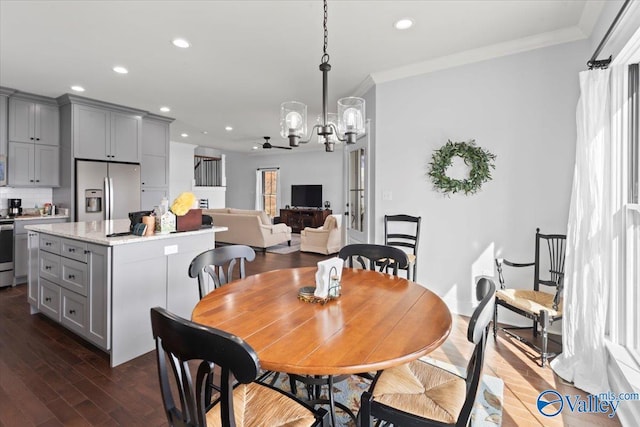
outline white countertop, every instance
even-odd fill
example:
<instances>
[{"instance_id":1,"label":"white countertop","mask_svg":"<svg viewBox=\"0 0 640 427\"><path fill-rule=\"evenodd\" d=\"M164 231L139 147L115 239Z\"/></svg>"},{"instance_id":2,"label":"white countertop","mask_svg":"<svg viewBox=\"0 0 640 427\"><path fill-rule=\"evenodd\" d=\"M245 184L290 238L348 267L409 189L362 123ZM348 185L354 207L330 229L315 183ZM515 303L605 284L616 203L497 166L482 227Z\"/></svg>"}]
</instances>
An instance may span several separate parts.
<instances>
[{"instance_id":1,"label":"white countertop","mask_svg":"<svg viewBox=\"0 0 640 427\"><path fill-rule=\"evenodd\" d=\"M101 245L110 246L138 243L151 240L168 239L190 235L212 233L229 230L227 227L215 226L198 230L163 234L157 233L151 236L137 236L131 235L111 237L106 237L107 234L125 232L129 232L130 220L126 219L119 220L114 220L47 224L28 225L24 227L29 230L62 237L84 241ZM54 215L52 218L59 217Z\"/></svg>"},{"instance_id":2,"label":"white countertop","mask_svg":"<svg viewBox=\"0 0 640 427\"><path fill-rule=\"evenodd\" d=\"M20 221L41 220L54 219L69 218L69 215L63 215L57 214L59 215L27 215L17 216L13 218L16 221Z\"/></svg>"}]
</instances>

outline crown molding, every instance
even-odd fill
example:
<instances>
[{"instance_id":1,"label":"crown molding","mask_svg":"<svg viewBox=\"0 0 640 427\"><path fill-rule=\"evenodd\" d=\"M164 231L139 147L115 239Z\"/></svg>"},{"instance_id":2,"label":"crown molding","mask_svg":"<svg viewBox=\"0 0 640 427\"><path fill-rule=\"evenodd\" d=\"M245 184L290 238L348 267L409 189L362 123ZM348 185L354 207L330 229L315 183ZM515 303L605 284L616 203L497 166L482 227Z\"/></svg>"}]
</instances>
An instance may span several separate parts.
<instances>
[{"instance_id":1,"label":"crown molding","mask_svg":"<svg viewBox=\"0 0 640 427\"><path fill-rule=\"evenodd\" d=\"M369 90L370 89L375 86L376 83L372 77L371 73L364 79L356 89L353 95L353 96L360 97L364 96Z\"/></svg>"},{"instance_id":2,"label":"crown molding","mask_svg":"<svg viewBox=\"0 0 640 427\"><path fill-rule=\"evenodd\" d=\"M470 50L406 66L379 72L372 73L370 76L375 84L387 82L445 69L519 53L527 51L585 39L588 37L579 27L575 26L569 28L545 33L480 48Z\"/></svg>"}]
</instances>

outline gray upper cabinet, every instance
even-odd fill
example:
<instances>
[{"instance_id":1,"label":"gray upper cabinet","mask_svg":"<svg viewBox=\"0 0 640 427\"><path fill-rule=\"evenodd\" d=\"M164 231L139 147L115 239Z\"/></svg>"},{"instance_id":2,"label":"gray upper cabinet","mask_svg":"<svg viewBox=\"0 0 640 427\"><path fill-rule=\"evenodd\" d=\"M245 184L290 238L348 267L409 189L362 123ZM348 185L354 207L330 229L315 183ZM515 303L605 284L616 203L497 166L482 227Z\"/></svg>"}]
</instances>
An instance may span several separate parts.
<instances>
[{"instance_id":1,"label":"gray upper cabinet","mask_svg":"<svg viewBox=\"0 0 640 427\"><path fill-rule=\"evenodd\" d=\"M9 141L15 142L32 143L55 146L59 146L59 111L57 106L49 104L36 102L29 99L24 99L12 96L9 100L8 126L9 136Z\"/></svg>"},{"instance_id":2,"label":"gray upper cabinet","mask_svg":"<svg viewBox=\"0 0 640 427\"><path fill-rule=\"evenodd\" d=\"M141 115L124 113L87 105L75 104L73 108L73 136L74 158L129 162L140 162Z\"/></svg>"},{"instance_id":3,"label":"gray upper cabinet","mask_svg":"<svg viewBox=\"0 0 640 427\"><path fill-rule=\"evenodd\" d=\"M13 142L9 142L8 165L8 185L18 187L55 187L59 186L59 147L47 145L29 143Z\"/></svg>"},{"instance_id":4,"label":"gray upper cabinet","mask_svg":"<svg viewBox=\"0 0 640 427\"><path fill-rule=\"evenodd\" d=\"M150 187L163 187L169 185L169 122L145 118L143 121L142 143L141 181L143 186Z\"/></svg>"},{"instance_id":5,"label":"gray upper cabinet","mask_svg":"<svg viewBox=\"0 0 640 427\"><path fill-rule=\"evenodd\" d=\"M8 150L8 107L8 97L15 91L0 87L0 155L6 155Z\"/></svg>"}]
</instances>

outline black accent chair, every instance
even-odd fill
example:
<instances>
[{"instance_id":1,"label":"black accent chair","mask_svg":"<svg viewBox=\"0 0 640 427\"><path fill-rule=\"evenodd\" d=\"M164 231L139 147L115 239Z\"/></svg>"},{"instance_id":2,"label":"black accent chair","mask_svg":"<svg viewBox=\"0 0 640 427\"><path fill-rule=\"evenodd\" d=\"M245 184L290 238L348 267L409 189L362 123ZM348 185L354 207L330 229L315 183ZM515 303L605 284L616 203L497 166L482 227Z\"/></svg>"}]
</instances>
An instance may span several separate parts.
<instances>
[{"instance_id":1,"label":"black accent chair","mask_svg":"<svg viewBox=\"0 0 640 427\"><path fill-rule=\"evenodd\" d=\"M498 326L498 305L534 321L532 327L503 327L499 328L509 335L526 344L540 353L542 367L544 367L547 360L557 354L548 350L549 333L548 328L553 322L562 318L563 311L562 300L566 247L566 235L556 234L541 234L537 227L535 238L535 261L528 263L517 263L502 259L496 259L497 271L501 289L496 293L496 303L493 324L493 334L496 338ZM503 272L503 265L511 267L534 267L533 290L506 288ZM538 334L538 325L541 333L541 347L511 331L531 329L534 339ZM549 286L556 289L554 293L540 291L540 285ZM548 268L549 278L541 278L543 268ZM548 256L548 263L543 257L546 252Z\"/></svg>"},{"instance_id":2,"label":"black accent chair","mask_svg":"<svg viewBox=\"0 0 640 427\"><path fill-rule=\"evenodd\" d=\"M385 231L385 245L395 247L408 249L408 267L402 269L407 271L407 280L417 281L417 256L419 241L421 217L417 217L403 214L397 215L385 215L384 219Z\"/></svg>"},{"instance_id":3,"label":"black accent chair","mask_svg":"<svg viewBox=\"0 0 640 427\"><path fill-rule=\"evenodd\" d=\"M478 280L476 288L478 296L482 298L472 315L468 324L467 339L475 345L467 367L467 377L463 378L425 362L418 360L379 372L373 382L369 390L362 394L360 413L362 427L370 427L372 417L399 426L407 427L420 426L453 426L463 427L468 425L481 380L487 336L495 302L495 284L490 279L482 278Z\"/></svg>"},{"instance_id":4,"label":"black accent chair","mask_svg":"<svg viewBox=\"0 0 640 427\"><path fill-rule=\"evenodd\" d=\"M244 340L227 332L197 324L177 316L160 307L151 308L151 323L156 346L159 380L165 410L169 425L178 427L217 425L228 427L252 424L275 426L299 423L306 426L325 426L328 421L327 413L324 409L315 410L303 402L279 390L255 381L259 371L259 361L256 353ZM220 378L217 396L213 396L211 385L215 365L219 368ZM174 400L172 386L177 390L179 396L178 403ZM250 417L255 417L259 422L249 422Z\"/></svg>"},{"instance_id":5,"label":"black accent chair","mask_svg":"<svg viewBox=\"0 0 640 427\"><path fill-rule=\"evenodd\" d=\"M342 247L337 256L344 260L346 266L353 267L355 263L360 264L361 268L387 273L388 268L393 271L393 275L398 276L399 268L408 266L408 255L400 249L389 246L373 244L352 244ZM330 408L330 413L332 425L336 426L335 417L335 407L342 409L357 423L355 415L343 404L335 401L333 394L333 384L348 379L351 375L307 376L289 374L291 391L295 394L297 392L296 381L299 381L306 385L309 401L315 404L328 404ZM328 399L320 399L322 385L327 387ZM357 374L365 379L373 379L373 375L369 373Z\"/></svg>"},{"instance_id":6,"label":"black accent chair","mask_svg":"<svg viewBox=\"0 0 640 427\"><path fill-rule=\"evenodd\" d=\"M198 279L200 300L212 290L217 288L233 280L234 267L238 264L239 278L245 278L245 261L252 262L255 258L255 252L251 247L243 245L230 245L216 248L205 251L194 258L191 263L188 270L189 277ZM208 286L210 282L207 278L208 275L213 283L213 288Z\"/></svg>"},{"instance_id":7,"label":"black accent chair","mask_svg":"<svg viewBox=\"0 0 640 427\"><path fill-rule=\"evenodd\" d=\"M390 246L374 244L351 244L341 248L337 256L345 261L345 265L352 268L354 267L354 261L358 263L363 269L376 270L380 272L387 272L390 268L396 277L399 269L406 269L408 266L408 256L403 250Z\"/></svg>"}]
</instances>

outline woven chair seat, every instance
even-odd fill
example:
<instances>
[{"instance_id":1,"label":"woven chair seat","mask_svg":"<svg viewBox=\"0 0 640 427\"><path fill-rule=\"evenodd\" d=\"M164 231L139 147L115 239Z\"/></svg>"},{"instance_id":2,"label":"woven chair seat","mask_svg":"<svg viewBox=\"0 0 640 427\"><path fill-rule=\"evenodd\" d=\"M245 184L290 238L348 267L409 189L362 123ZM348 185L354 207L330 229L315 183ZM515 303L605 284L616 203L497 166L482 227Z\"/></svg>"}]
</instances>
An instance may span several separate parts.
<instances>
[{"instance_id":1,"label":"woven chair seat","mask_svg":"<svg viewBox=\"0 0 640 427\"><path fill-rule=\"evenodd\" d=\"M259 427L264 426L267 419L268 425L274 427L280 426L293 427L311 426L316 420L313 413L287 396L277 391L254 382L237 386L234 390L233 397L234 413L237 427ZM207 412L207 426L220 427L221 423L219 402Z\"/></svg>"},{"instance_id":2,"label":"woven chair seat","mask_svg":"<svg viewBox=\"0 0 640 427\"><path fill-rule=\"evenodd\" d=\"M443 423L452 424L456 422L465 401L466 393L466 384L464 379L447 371L419 360L385 370L379 377L372 394L375 401L421 417L439 421Z\"/></svg>"},{"instance_id":3,"label":"woven chair seat","mask_svg":"<svg viewBox=\"0 0 640 427\"><path fill-rule=\"evenodd\" d=\"M555 317L562 316L562 301L559 302L557 311L553 307L554 295L549 293L539 291L519 289L504 289L496 291L496 297L501 300L509 304L525 311L536 315L540 313L540 310L547 310L550 316Z\"/></svg>"}]
</instances>

